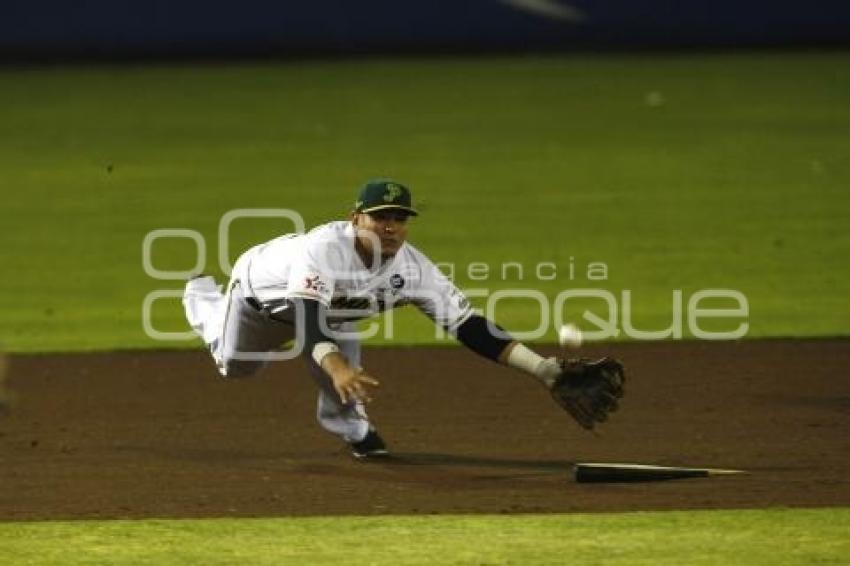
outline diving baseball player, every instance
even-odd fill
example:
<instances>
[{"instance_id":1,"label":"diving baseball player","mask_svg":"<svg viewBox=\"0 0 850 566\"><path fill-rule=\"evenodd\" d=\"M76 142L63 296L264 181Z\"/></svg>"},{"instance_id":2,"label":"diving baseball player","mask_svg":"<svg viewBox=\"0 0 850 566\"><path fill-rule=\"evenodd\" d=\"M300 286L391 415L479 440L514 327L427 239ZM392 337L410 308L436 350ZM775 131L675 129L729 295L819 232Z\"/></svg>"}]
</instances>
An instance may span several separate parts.
<instances>
[{"instance_id":1,"label":"diving baseball player","mask_svg":"<svg viewBox=\"0 0 850 566\"><path fill-rule=\"evenodd\" d=\"M370 390L379 383L362 365L360 344L353 322L399 306L413 305L475 353L534 376L549 389L554 399L583 427L591 430L596 423L605 421L623 394L624 367L614 359L604 358L598 361L545 359L509 336L503 329L473 311L464 295L426 256L407 241L409 217L419 215L412 205L409 188L390 179L370 180L361 190L349 220L323 224L304 234L289 234L253 247L238 258L224 294L210 276L201 276L188 281L183 301L189 323L207 345L222 376L232 378L252 375L273 360L303 355L319 390L317 416L320 425L346 442L357 459L388 456L388 449L364 410ZM281 351L281 345L294 340L294 347Z\"/></svg>"}]
</instances>

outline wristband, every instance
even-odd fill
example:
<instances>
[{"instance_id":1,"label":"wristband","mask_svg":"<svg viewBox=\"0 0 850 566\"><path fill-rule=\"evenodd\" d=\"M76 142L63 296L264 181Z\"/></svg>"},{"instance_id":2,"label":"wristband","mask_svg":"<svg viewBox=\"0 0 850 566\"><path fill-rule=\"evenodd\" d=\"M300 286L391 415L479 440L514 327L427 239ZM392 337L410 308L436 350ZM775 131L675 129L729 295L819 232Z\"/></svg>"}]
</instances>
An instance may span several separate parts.
<instances>
[{"instance_id":1,"label":"wristband","mask_svg":"<svg viewBox=\"0 0 850 566\"><path fill-rule=\"evenodd\" d=\"M313 359L321 368L321 363L325 356L333 352L339 352L340 350L338 346L334 343L329 341L325 341L315 344L311 353Z\"/></svg>"}]
</instances>

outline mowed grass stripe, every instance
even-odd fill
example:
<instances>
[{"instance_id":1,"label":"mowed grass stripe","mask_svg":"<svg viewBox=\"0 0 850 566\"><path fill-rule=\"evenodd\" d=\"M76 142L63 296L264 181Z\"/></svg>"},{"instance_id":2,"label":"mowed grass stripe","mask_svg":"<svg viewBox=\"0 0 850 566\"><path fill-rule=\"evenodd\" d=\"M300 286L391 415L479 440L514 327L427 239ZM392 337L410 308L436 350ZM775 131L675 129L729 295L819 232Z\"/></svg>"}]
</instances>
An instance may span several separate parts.
<instances>
[{"instance_id":1,"label":"mowed grass stripe","mask_svg":"<svg viewBox=\"0 0 850 566\"><path fill-rule=\"evenodd\" d=\"M242 563L261 564L511 564L599 564L622 565L693 564L803 565L845 563L850 549L850 508L830 509L787 509L574 515L381 517L104 521L85 521L0 524L0 559L3 563L122 564Z\"/></svg>"}]
</instances>

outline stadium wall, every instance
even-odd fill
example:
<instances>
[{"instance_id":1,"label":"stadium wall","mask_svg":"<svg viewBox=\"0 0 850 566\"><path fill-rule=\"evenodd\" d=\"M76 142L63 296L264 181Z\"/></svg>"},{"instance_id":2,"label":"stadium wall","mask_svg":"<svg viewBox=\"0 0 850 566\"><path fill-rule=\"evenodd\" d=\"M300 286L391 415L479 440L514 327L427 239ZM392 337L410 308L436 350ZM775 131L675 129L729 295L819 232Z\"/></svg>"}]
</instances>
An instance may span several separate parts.
<instances>
[{"instance_id":1,"label":"stadium wall","mask_svg":"<svg viewBox=\"0 0 850 566\"><path fill-rule=\"evenodd\" d=\"M795 2L760 0L471 0L464 1L316 0L300 2L284 0L249 0L224 2L213 0L6 0L0 20L0 56L7 58L211 56L334 54L369 52L500 51L617 48L739 47L790 45L846 45L850 36L850 3L834 1Z\"/></svg>"}]
</instances>

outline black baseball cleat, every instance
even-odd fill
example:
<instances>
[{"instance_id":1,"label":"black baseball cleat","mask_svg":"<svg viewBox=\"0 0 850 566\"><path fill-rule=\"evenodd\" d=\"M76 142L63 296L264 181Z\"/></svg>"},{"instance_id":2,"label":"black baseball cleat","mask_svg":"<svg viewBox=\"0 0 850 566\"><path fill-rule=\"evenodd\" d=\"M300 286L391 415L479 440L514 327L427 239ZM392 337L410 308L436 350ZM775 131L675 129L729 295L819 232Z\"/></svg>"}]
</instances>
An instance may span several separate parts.
<instances>
[{"instance_id":1,"label":"black baseball cleat","mask_svg":"<svg viewBox=\"0 0 850 566\"><path fill-rule=\"evenodd\" d=\"M359 460L379 459L386 458L390 455L385 443L376 430L370 428L364 439L358 442L349 443L352 455Z\"/></svg>"}]
</instances>

